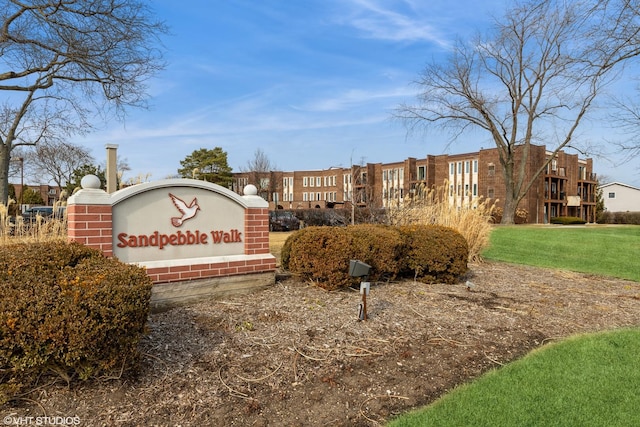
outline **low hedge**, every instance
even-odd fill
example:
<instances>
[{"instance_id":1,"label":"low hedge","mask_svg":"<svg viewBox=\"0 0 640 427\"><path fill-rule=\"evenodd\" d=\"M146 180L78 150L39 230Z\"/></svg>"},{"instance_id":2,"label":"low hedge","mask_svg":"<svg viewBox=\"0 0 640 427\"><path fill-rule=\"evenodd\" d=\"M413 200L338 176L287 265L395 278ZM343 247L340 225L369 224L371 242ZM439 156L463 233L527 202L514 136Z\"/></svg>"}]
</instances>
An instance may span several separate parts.
<instances>
[{"instance_id":1,"label":"low hedge","mask_svg":"<svg viewBox=\"0 0 640 427\"><path fill-rule=\"evenodd\" d=\"M286 240L281 253L282 259L282 266L304 278L312 281L326 289L335 289L353 284L353 280L348 276L348 270L351 253L351 237L346 227L307 227L296 232Z\"/></svg>"},{"instance_id":2,"label":"low hedge","mask_svg":"<svg viewBox=\"0 0 640 427\"><path fill-rule=\"evenodd\" d=\"M104 257L101 253L78 244L58 241L54 242L9 245L0 247L0 324L0 403L7 401L17 393L36 385L42 376L57 374L69 382L76 379L84 380L98 375L135 369L139 356L137 347L147 320L152 283L144 269Z\"/></svg>"},{"instance_id":3,"label":"low hedge","mask_svg":"<svg viewBox=\"0 0 640 427\"><path fill-rule=\"evenodd\" d=\"M611 212L607 211L601 213L598 218L597 222L601 224L619 224L640 225L640 212Z\"/></svg>"},{"instance_id":4,"label":"low hedge","mask_svg":"<svg viewBox=\"0 0 640 427\"><path fill-rule=\"evenodd\" d=\"M457 279L467 271L467 263L469 250L466 240L459 232L447 227L436 225L412 225L399 227L403 236L405 251L403 255L405 260L403 272L403 276L412 275L416 280L427 283L439 282L446 283L455 283Z\"/></svg>"},{"instance_id":5,"label":"low hedge","mask_svg":"<svg viewBox=\"0 0 640 427\"><path fill-rule=\"evenodd\" d=\"M577 217L553 217L549 220L551 224L572 225L581 225L586 223L586 221L581 218Z\"/></svg>"},{"instance_id":6,"label":"low hedge","mask_svg":"<svg viewBox=\"0 0 640 427\"><path fill-rule=\"evenodd\" d=\"M404 242L402 236L397 228L389 226L368 224L348 226L347 230L351 235L350 259L355 259L364 262L372 267L368 279L372 281L387 280L391 280L397 277L404 267L404 261L402 257Z\"/></svg>"},{"instance_id":7,"label":"low hedge","mask_svg":"<svg viewBox=\"0 0 640 427\"><path fill-rule=\"evenodd\" d=\"M461 275L465 273L467 268L468 248L466 241L458 232L450 228L432 225L423 225L407 227L394 227L368 224L343 227L308 227L294 233L286 240L281 252L282 267L323 288L330 290L352 286L358 283L360 279L349 277L349 260L356 259L372 266L368 280L372 281L389 280L398 277L410 278L425 282L435 282L452 283Z\"/></svg>"}]
</instances>

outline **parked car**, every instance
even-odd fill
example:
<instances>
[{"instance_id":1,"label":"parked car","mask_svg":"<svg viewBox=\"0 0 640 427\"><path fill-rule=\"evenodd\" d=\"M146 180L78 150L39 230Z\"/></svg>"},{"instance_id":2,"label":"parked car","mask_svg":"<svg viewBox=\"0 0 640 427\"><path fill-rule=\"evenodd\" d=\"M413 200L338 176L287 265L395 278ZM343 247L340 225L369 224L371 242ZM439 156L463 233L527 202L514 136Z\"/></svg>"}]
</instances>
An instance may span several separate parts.
<instances>
[{"instance_id":1,"label":"parked car","mask_svg":"<svg viewBox=\"0 0 640 427\"><path fill-rule=\"evenodd\" d=\"M298 230L300 227L300 220L290 211L279 210L269 211L269 231L287 231Z\"/></svg>"},{"instance_id":2,"label":"parked car","mask_svg":"<svg viewBox=\"0 0 640 427\"><path fill-rule=\"evenodd\" d=\"M29 221L35 221L37 216L40 216L44 218L49 218L53 216L53 206L35 206L27 209L22 213L23 220L26 222Z\"/></svg>"},{"instance_id":3,"label":"parked car","mask_svg":"<svg viewBox=\"0 0 640 427\"><path fill-rule=\"evenodd\" d=\"M66 207L59 207L55 209L51 206L34 206L29 208L22 213L23 220L26 222L32 222L36 220L37 216L42 216L45 220L53 218L57 219L61 219L65 216Z\"/></svg>"}]
</instances>

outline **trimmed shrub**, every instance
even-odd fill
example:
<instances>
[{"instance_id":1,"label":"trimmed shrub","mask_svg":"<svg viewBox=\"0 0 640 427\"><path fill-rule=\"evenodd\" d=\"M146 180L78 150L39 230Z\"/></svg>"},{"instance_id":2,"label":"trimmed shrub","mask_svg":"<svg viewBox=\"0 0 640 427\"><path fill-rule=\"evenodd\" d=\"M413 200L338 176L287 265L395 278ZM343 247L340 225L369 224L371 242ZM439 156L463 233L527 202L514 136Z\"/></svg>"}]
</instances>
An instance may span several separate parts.
<instances>
[{"instance_id":1,"label":"trimmed shrub","mask_svg":"<svg viewBox=\"0 0 640 427\"><path fill-rule=\"evenodd\" d=\"M305 229L301 229L289 235L282 246L280 252L280 257L281 267L285 270L290 270L289 263L290 258L291 254L291 248L294 241L301 235L305 232L306 228Z\"/></svg>"},{"instance_id":2,"label":"trimmed shrub","mask_svg":"<svg viewBox=\"0 0 640 427\"><path fill-rule=\"evenodd\" d=\"M403 273L408 274L412 273L416 280L426 283L455 283L457 279L467 271L468 247L466 240L460 233L451 228L437 225L411 225L400 227L400 232L404 235L405 255L405 261Z\"/></svg>"},{"instance_id":3,"label":"trimmed shrub","mask_svg":"<svg viewBox=\"0 0 640 427\"><path fill-rule=\"evenodd\" d=\"M85 380L98 375L135 368L139 357L137 347L147 320L152 283L144 269L104 257L101 253L78 244L57 241L33 244L14 244L0 247L0 291L4 297L0 300L0 370L2 377L0 388L0 402L4 402L20 391L35 385L41 376L54 373L69 382L75 379Z\"/></svg>"},{"instance_id":4,"label":"trimmed shrub","mask_svg":"<svg viewBox=\"0 0 640 427\"><path fill-rule=\"evenodd\" d=\"M402 258L403 246L403 238L397 227L386 226L382 225L363 224L346 227L351 236L351 259L356 259L365 263L372 267L368 279L372 281L391 280L399 275L403 264Z\"/></svg>"},{"instance_id":5,"label":"trimmed shrub","mask_svg":"<svg viewBox=\"0 0 640 427\"><path fill-rule=\"evenodd\" d=\"M349 277L349 260L356 259L372 266L368 279L372 281L387 280L399 277L411 277L426 283L435 282L452 283L467 270L468 248L467 242L461 234L451 228L432 225L420 225L397 227L378 225L358 225L346 227L309 227L292 234L286 241L281 251L282 267L325 289L331 290L356 285L360 279Z\"/></svg>"},{"instance_id":6,"label":"trimmed shrub","mask_svg":"<svg viewBox=\"0 0 640 427\"><path fill-rule=\"evenodd\" d=\"M312 281L319 286L325 289L331 290L349 286L356 282L348 274L349 262L351 258L351 236L346 227L308 227L296 232L287 239L281 253L283 266L304 279Z\"/></svg>"},{"instance_id":7,"label":"trimmed shrub","mask_svg":"<svg viewBox=\"0 0 640 427\"><path fill-rule=\"evenodd\" d=\"M553 217L549 220L551 224L572 225L577 225L584 224L587 222L586 221L580 218L576 217Z\"/></svg>"}]
</instances>

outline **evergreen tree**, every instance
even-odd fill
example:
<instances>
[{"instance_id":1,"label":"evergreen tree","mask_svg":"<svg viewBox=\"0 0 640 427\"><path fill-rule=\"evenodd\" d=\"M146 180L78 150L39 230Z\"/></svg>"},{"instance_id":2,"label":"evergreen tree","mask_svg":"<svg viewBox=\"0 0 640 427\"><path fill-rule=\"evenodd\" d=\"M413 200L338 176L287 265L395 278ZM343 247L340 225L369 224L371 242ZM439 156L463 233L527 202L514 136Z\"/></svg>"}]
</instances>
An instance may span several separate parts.
<instances>
[{"instance_id":1,"label":"evergreen tree","mask_svg":"<svg viewBox=\"0 0 640 427\"><path fill-rule=\"evenodd\" d=\"M232 169L228 164L227 153L218 146L213 149L208 149L202 148L193 152L184 159L180 161L182 167L177 171L181 178L190 178L202 180L220 185L227 188L232 181Z\"/></svg>"}]
</instances>

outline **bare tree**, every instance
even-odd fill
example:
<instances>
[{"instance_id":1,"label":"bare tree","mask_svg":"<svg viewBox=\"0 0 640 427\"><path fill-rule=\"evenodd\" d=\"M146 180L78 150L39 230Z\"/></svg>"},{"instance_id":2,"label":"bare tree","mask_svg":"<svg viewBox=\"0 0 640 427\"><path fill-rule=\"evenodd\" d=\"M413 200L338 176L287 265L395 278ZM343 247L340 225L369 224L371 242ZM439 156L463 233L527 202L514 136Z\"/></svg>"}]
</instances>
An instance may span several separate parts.
<instances>
[{"instance_id":1,"label":"bare tree","mask_svg":"<svg viewBox=\"0 0 640 427\"><path fill-rule=\"evenodd\" d=\"M125 173L131 171L131 168L128 162L128 159L117 156L116 163L116 180L117 180L116 184L117 189L121 189L126 181L123 181L123 177ZM106 171L106 164L105 162L104 167Z\"/></svg>"},{"instance_id":2,"label":"bare tree","mask_svg":"<svg viewBox=\"0 0 640 427\"><path fill-rule=\"evenodd\" d=\"M95 0L88 3L64 0L39 0L27 2L16 0L1 0L0 5L0 90L3 94L0 106L0 203L6 203L8 194L8 172L12 150L20 146L36 145L45 141L61 141L71 135L85 133L91 129L90 116L93 111L122 118L128 107L145 107L147 97L145 81L164 67L159 37L167 31L164 24L155 20L146 2L142 0L115 1L111 0Z\"/></svg>"},{"instance_id":3,"label":"bare tree","mask_svg":"<svg viewBox=\"0 0 640 427\"><path fill-rule=\"evenodd\" d=\"M94 159L86 149L80 146L71 143L54 141L52 142L44 142L40 144L32 151L27 156L28 163L35 176L48 178L46 182L53 181L59 188L63 188L72 178L73 172L84 165L93 163Z\"/></svg>"},{"instance_id":4,"label":"bare tree","mask_svg":"<svg viewBox=\"0 0 640 427\"><path fill-rule=\"evenodd\" d=\"M246 167L240 169L244 172L248 174L248 183L255 185L258 190L258 194L266 200L269 201L272 194L278 190L278 184L273 173L277 166L273 164L266 154L261 148L257 148L254 153L254 157L248 161ZM277 200L272 201L277 202Z\"/></svg>"},{"instance_id":5,"label":"bare tree","mask_svg":"<svg viewBox=\"0 0 640 427\"><path fill-rule=\"evenodd\" d=\"M471 129L479 129L491 139L497 148L506 190L502 223L513 223L517 206L547 165L542 166L532 174L526 174L531 144L542 143L550 147L549 163L562 148L580 145L574 140L576 130L595 106L595 100L618 74L620 67L628 60L638 55L640 47L637 3L629 0L571 2L556 0L518 2L494 23L493 30L485 36L478 35L471 43L457 43L445 64L434 63L427 67L418 82L421 92L418 105L401 105L396 112L396 117L401 118L409 128L439 126L452 132L454 138Z\"/></svg>"},{"instance_id":6,"label":"bare tree","mask_svg":"<svg viewBox=\"0 0 640 427\"><path fill-rule=\"evenodd\" d=\"M625 97L615 101L615 113L609 117L610 123L614 125L617 129L627 136L622 140L612 142L617 151L623 154L621 162L628 162L633 160L640 156L640 104L638 104L637 98Z\"/></svg>"}]
</instances>

